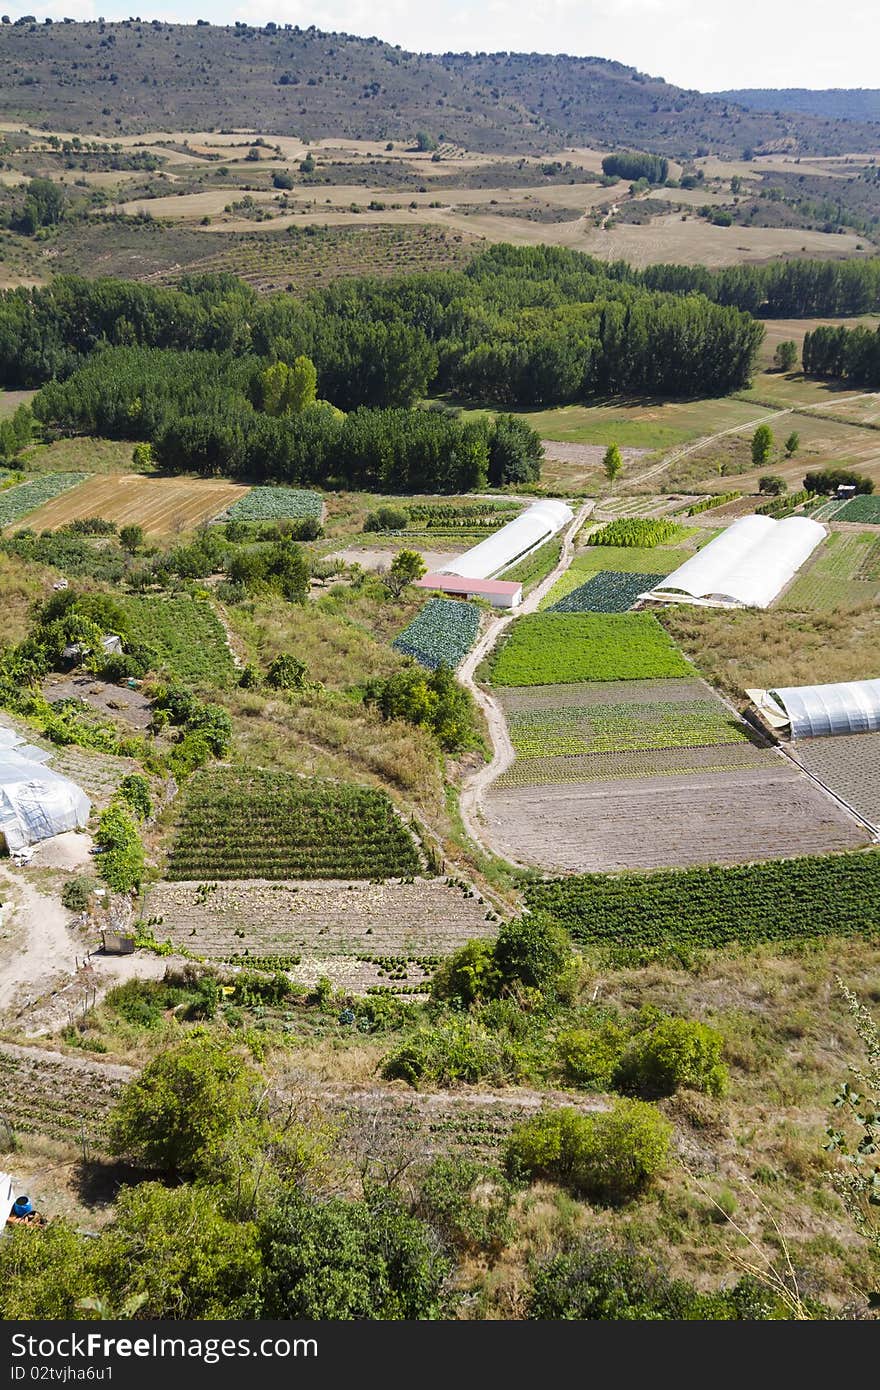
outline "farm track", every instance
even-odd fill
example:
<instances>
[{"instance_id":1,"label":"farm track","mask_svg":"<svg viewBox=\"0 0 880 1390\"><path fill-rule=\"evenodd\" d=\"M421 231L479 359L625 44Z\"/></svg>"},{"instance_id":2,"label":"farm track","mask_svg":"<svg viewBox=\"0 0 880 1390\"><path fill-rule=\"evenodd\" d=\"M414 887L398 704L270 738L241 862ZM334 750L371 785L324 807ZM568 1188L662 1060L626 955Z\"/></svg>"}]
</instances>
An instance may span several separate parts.
<instances>
[{"instance_id":1,"label":"farm track","mask_svg":"<svg viewBox=\"0 0 880 1390\"><path fill-rule=\"evenodd\" d=\"M486 718L493 749L493 759L463 784L460 796L460 811L465 828L471 839L487 853L494 854L496 850L485 840L482 828L482 800L487 789L514 761L515 755L503 709L496 698L476 683L475 671L496 645L502 633L516 618L536 612L541 601L570 566L574 552L574 539L595 505L591 501L583 504L564 534L560 557L554 569L528 596L517 610L510 614L490 619L484 632L458 671L458 679L469 691Z\"/></svg>"}]
</instances>

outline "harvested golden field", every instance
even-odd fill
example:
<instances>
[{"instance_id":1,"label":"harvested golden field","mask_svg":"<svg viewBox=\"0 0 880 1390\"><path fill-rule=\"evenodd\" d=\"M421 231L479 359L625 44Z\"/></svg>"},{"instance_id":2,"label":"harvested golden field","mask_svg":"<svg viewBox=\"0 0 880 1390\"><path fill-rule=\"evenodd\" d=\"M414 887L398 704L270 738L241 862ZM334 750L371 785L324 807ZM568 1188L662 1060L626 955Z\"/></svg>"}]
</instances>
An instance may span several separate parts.
<instances>
[{"instance_id":1,"label":"harvested golden field","mask_svg":"<svg viewBox=\"0 0 880 1390\"><path fill-rule=\"evenodd\" d=\"M54 530L75 520L96 517L122 525L137 523L151 536L171 535L191 529L215 517L248 491L243 485L217 480L148 477L141 475L110 474L91 478L76 488L29 514L15 529Z\"/></svg>"}]
</instances>

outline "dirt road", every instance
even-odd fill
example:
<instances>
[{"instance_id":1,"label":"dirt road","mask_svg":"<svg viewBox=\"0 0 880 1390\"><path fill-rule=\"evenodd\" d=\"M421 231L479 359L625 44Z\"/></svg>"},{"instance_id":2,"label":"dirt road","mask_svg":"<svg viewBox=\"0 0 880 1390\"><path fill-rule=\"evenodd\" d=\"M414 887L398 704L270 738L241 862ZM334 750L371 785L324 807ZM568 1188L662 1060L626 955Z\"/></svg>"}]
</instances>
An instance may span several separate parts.
<instances>
[{"instance_id":1,"label":"dirt road","mask_svg":"<svg viewBox=\"0 0 880 1390\"><path fill-rule=\"evenodd\" d=\"M491 619L477 643L458 671L458 679L469 691L485 716L493 749L493 759L474 773L462 787L460 802L461 815L468 835L489 854L496 852L483 838L481 802L487 787L511 765L515 755L504 713L498 701L475 682L475 671L494 647L505 629L517 618L535 612L543 598L568 568L573 557L574 539L595 505L592 500L583 504L564 533L561 554L556 567L528 596L518 609Z\"/></svg>"}]
</instances>

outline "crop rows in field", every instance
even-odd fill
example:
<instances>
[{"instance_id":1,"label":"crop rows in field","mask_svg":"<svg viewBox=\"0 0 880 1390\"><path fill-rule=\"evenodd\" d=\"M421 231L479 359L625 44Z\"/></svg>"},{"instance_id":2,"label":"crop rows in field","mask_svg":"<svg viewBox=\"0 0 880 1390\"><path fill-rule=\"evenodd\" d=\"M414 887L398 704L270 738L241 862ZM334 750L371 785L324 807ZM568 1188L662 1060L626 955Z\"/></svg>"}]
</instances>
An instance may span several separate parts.
<instances>
[{"instance_id":1,"label":"crop rows in field","mask_svg":"<svg viewBox=\"0 0 880 1390\"><path fill-rule=\"evenodd\" d=\"M150 891L144 910L148 917L161 919L153 928L156 936L205 959L247 965L249 959L299 957L290 974L310 985L324 973L339 987L359 992L387 982L379 962L390 957L405 960L406 982L419 982L420 970L412 964L419 959L446 956L470 939L495 935L497 920L477 893L467 897L462 889L437 878L399 884L331 881L291 883L242 881L220 882L207 893L194 882L157 883Z\"/></svg>"},{"instance_id":2,"label":"crop rows in field","mask_svg":"<svg viewBox=\"0 0 880 1390\"><path fill-rule=\"evenodd\" d=\"M434 598L429 600L410 623L392 643L395 650L414 659L429 669L436 669L442 665L455 669L467 654L476 639L480 620L480 611L475 605L461 601Z\"/></svg>"},{"instance_id":3,"label":"crop rows in field","mask_svg":"<svg viewBox=\"0 0 880 1390\"><path fill-rule=\"evenodd\" d=\"M791 756L850 806L877 830L880 829L880 733L863 733L859 734L794 740L789 746Z\"/></svg>"},{"instance_id":4,"label":"crop rows in field","mask_svg":"<svg viewBox=\"0 0 880 1390\"><path fill-rule=\"evenodd\" d=\"M730 867L695 868L682 872L613 876L587 875L554 881L526 883L524 891L530 909L547 911L581 943L621 947L678 946L704 948L862 934L876 938L880 924L880 853L793 858L782 862Z\"/></svg>"},{"instance_id":5,"label":"crop rows in field","mask_svg":"<svg viewBox=\"0 0 880 1390\"><path fill-rule=\"evenodd\" d=\"M666 577L687 560L694 552L681 548L674 549L666 548L647 549L620 547L589 547L576 555L571 564L539 605L541 610L553 607L561 599L601 571Z\"/></svg>"},{"instance_id":6,"label":"crop rows in field","mask_svg":"<svg viewBox=\"0 0 880 1390\"><path fill-rule=\"evenodd\" d=\"M614 751L563 756L546 755L518 756L513 765L502 774L493 785L499 788L520 788L578 783L611 782L718 772L733 772L742 768L771 766L773 755L746 742L686 748L645 749L638 751Z\"/></svg>"},{"instance_id":7,"label":"crop rows in field","mask_svg":"<svg viewBox=\"0 0 880 1390\"><path fill-rule=\"evenodd\" d=\"M514 712L509 717L510 734L517 754L523 757L555 757L582 754L689 748L749 742L745 726L717 699L687 702L664 702L651 705L626 702L582 707L568 703L557 708Z\"/></svg>"},{"instance_id":8,"label":"crop rows in field","mask_svg":"<svg viewBox=\"0 0 880 1390\"><path fill-rule=\"evenodd\" d=\"M613 519L620 517L651 517L664 514L674 515L687 508L696 499L692 497L684 500L679 496L658 495L656 496L606 498L597 507L594 515L611 517Z\"/></svg>"},{"instance_id":9,"label":"crop rows in field","mask_svg":"<svg viewBox=\"0 0 880 1390\"><path fill-rule=\"evenodd\" d=\"M814 559L785 592L779 603L780 608L796 611L830 611L873 601L880 593L880 573L877 566L878 542L871 533L851 533L837 532L830 535L825 545L818 548Z\"/></svg>"},{"instance_id":10,"label":"crop rows in field","mask_svg":"<svg viewBox=\"0 0 880 1390\"><path fill-rule=\"evenodd\" d=\"M835 519L840 521L880 525L880 496L863 494L848 500L837 513Z\"/></svg>"},{"instance_id":11,"label":"crop rows in field","mask_svg":"<svg viewBox=\"0 0 880 1390\"><path fill-rule=\"evenodd\" d=\"M80 473L52 473L30 479L0 493L0 527L16 522L45 503L82 483L88 475Z\"/></svg>"},{"instance_id":12,"label":"crop rows in field","mask_svg":"<svg viewBox=\"0 0 880 1390\"><path fill-rule=\"evenodd\" d=\"M665 518L628 516L619 517L597 530L591 532L586 539L586 544L591 547L599 546L603 547L652 549L661 544L666 544L682 535L681 528L672 520Z\"/></svg>"},{"instance_id":13,"label":"crop rows in field","mask_svg":"<svg viewBox=\"0 0 880 1390\"><path fill-rule=\"evenodd\" d=\"M258 485L236 500L223 515L223 519L243 521L255 521L288 519L299 520L313 518L320 519L322 515L323 500L320 494L310 490Z\"/></svg>"},{"instance_id":14,"label":"crop rows in field","mask_svg":"<svg viewBox=\"0 0 880 1390\"><path fill-rule=\"evenodd\" d=\"M549 611L565 613L594 612L607 613L628 611L640 595L656 585L658 578L657 574L647 574L600 571L585 583L568 593L551 607Z\"/></svg>"},{"instance_id":15,"label":"crop rows in field","mask_svg":"<svg viewBox=\"0 0 880 1390\"><path fill-rule=\"evenodd\" d=\"M4 1098L3 1115L16 1133L41 1135L53 1140L79 1144L84 1133L87 1140L100 1145L105 1132L108 1114L118 1098L124 1079L123 1069L103 1067L80 1059L70 1059L55 1053L33 1050L8 1044L0 1044L0 1080Z\"/></svg>"},{"instance_id":16,"label":"crop rows in field","mask_svg":"<svg viewBox=\"0 0 880 1390\"><path fill-rule=\"evenodd\" d=\"M605 681L686 676L693 671L652 614L647 613L565 614L545 612L519 619L512 624L505 639L495 652L492 668L492 681L499 686L537 685L584 681Z\"/></svg>"},{"instance_id":17,"label":"crop rows in field","mask_svg":"<svg viewBox=\"0 0 880 1390\"><path fill-rule=\"evenodd\" d=\"M150 597L126 597L122 604L130 620L132 635L138 641L151 647L174 679L197 685L205 684L220 687L230 685L234 672L234 664L224 629L210 603L206 600L186 596Z\"/></svg>"},{"instance_id":18,"label":"crop rows in field","mask_svg":"<svg viewBox=\"0 0 880 1390\"><path fill-rule=\"evenodd\" d=\"M167 877L172 880L285 879L349 878L378 880L419 874L420 860L413 837L396 814L389 798L381 791L270 772L229 769L198 774L188 787L168 863Z\"/></svg>"}]
</instances>

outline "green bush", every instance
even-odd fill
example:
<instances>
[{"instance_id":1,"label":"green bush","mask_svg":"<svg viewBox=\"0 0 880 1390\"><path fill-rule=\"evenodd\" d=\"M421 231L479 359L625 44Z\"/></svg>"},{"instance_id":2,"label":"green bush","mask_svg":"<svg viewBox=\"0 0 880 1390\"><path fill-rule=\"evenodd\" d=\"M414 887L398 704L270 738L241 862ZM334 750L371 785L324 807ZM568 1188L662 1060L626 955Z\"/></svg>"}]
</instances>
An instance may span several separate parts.
<instances>
[{"instance_id":1,"label":"green bush","mask_svg":"<svg viewBox=\"0 0 880 1390\"><path fill-rule=\"evenodd\" d=\"M374 511L367 514L363 526L364 532L389 532L405 530L409 519L407 511L402 508L396 508L392 506L381 506Z\"/></svg>"},{"instance_id":2,"label":"green bush","mask_svg":"<svg viewBox=\"0 0 880 1390\"><path fill-rule=\"evenodd\" d=\"M610 1021L595 1029L577 1029L561 1034L557 1040L557 1054L566 1078L578 1086L588 1090L604 1091L611 1088L619 1064L627 1045L628 1035L623 1029Z\"/></svg>"},{"instance_id":3,"label":"green bush","mask_svg":"<svg viewBox=\"0 0 880 1390\"><path fill-rule=\"evenodd\" d=\"M76 913L81 913L87 910L92 890L92 885L90 879L83 877L75 877L66 882L63 886L61 892L61 903L69 911Z\"/></svg>"},{"instance_id":4,"label":"green bush","mask_svg":"<svg viewBox=\"0 0 880 1390\"><path fill-rule=\"evenodd\" d=\"M446 1244L460 1255L483 1254L497 1257L512 1237L513 1231L510 1215L512 1188L498 1171L462 1156L442 1156L435 1159L423 1174L416 1206L417 1214L433 1226Z\"/></svg>"},{"instance_id":5,"label":"green bush","mask_svg":"<svg viewBox=\"0 0 880 1390\"><path fill-rule=\"evenodd\" d=\"M727 1082L727 1069L721 1060L723 1037L710 1027L697 1021L683 1018L667 1018L635 1036L626 1050L614 1075L614 1083L619 1089L646 1097L669 1096L680 1088L688 1088L717 1096L724 1094Z\"/></svg>"},{"instance_id":6,"label":"green bush","mask_svg":"<svg viewBox=\"0 0 880 1390\"><path fill-rule=\"evenodd\" d=\"M573 956L567 934L546 914L535 912L502 924L495 946L495 961L504 984L512 989L521 986L538 990L549 997L556 995L571 970Z\"/></svg>"},{"instance_id":7,"label":"green bush","mask_svg":"<svg viewBox=\"0 0 880 1390\"><path fill-rule=\"evenodd\" d=\"M519 1081L524 1073L524 1060L520 1049L510 1040L491 1032L478 1020L470 1016L444 1018L436 1027L421 1027L384 1060L381 1074L388 1079L401 1079L416 1087L422 1084L443 1086L484 1081L498 1085Z\"/></svg>"},{"instance_id":8,"label":"green bush","mask_svg":"<svg viewBox=\"0 0 880 1390\"><path fill-rule=\"evenodd\" d=\"M494 942L477 938L468 942L442 963L435 972L432 982L432 993L434 997L467 1007L495 996L501 984L501 976L496 964Z\"/></svg>"},{"instance_id":9,"label":"green bush","mask_svg":"<svg viewBox=\"0 0 880 1390\"><path fill-rule=\"evenodd\" d=\"M525 1175L555 1182L602 1204L615 1205L630 1201L646 1190L665 1167L673 1128L654 1107L642 1101L621 1099L608 1111L585 1115L571 1108L545 1110L517 1127L508 1138L504 1157L511 1176Z\"/></svg>"},{"instance_id":10,"label":"green bush","mask_svg":"<svg viewBox=\"0 0 880 1390\"><path fill-rule=\"evenodd\" d=\"M126 774L120 782L118 790L119 795L141 820L148 820L152 813L152 805L148 780L143 774L137 773Z\"/></svg>"},{"instance_id":11,"label":"green bush","mask_svg":"<svg viewBox=\"0 0 880 1390\"><path fill-rule=\"evenodd\" d=\"M144 849L134 821L122 804L116 802L101 814L94 840L101 851L98 861L98 873L113 891L123 893L139 888L143 877L145 862Z\"/></svg>"}]
</instances>

